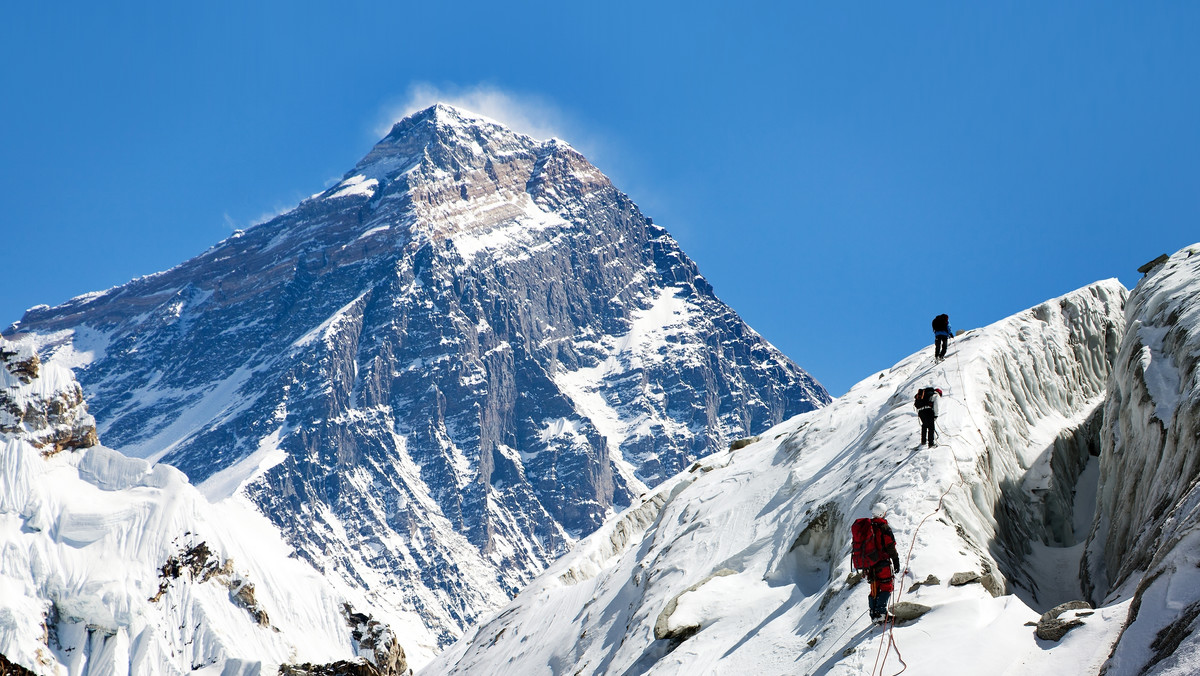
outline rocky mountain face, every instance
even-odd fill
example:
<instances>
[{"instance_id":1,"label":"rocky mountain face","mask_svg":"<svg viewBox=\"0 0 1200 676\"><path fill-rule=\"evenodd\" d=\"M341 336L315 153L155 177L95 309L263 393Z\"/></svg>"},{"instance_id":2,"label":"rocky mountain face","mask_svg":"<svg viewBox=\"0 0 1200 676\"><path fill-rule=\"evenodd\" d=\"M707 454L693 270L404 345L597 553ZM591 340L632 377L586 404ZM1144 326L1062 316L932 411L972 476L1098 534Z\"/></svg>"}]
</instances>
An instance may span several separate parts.
<instances>
[{"instance_id":1,"label":"rocky mountain face","mask_svg":"<svg viewBox=\"0 0 1200 676\"><path fill-rule=\"evenodd\" d=\"M337 184L283 215L233 236L178 267L52 308L34 308L6 333L36 346L49 360L75 368L107 445L182 469L213 500L245 495L283 531L298 555L348 588L361 590L409 634L402 641L416 659L453 639L483 612L497 608L547 564L647 489L688 467L694 459L829 401L824 389L725 306L669 234L647 218L586 159L560 140L541 142L440 104L401 121Z\"/></svg>"}]
</instances>

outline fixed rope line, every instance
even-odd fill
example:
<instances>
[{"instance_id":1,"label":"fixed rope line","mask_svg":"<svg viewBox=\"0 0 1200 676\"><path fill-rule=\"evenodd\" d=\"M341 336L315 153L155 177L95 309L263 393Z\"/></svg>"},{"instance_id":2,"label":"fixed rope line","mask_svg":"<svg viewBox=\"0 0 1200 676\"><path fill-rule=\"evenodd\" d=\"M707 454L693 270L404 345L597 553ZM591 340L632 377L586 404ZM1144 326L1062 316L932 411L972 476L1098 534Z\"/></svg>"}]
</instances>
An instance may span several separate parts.
<instances>
[{"instance_id":1,"label":"fixed rope line","mask_svg":"<svg viewBox=\"0 0 1200 676\"><path fill-rule=\"evenodd\" d=\"M958 474L958 481L951 483L940 495L935 509L923 518L914 529L898 585L892 596L893 607L903 595L905 577L910 573L909 565L919 531L927 520L942 510L945 498L955 486L966 486L966 479L958 462L957 455L951 446L947 443ZM886 645L882 639L877 650L875 665L872 670L872 676L882 676L887 663L887 656L893 648L902 666L900 670L890 676L898 676L907 670L907 664L904 660L894 637L894 618L885 621ZM986 440L969 406L963 403L982 441L986 445ZM962 374L961 363L956 349L955 354L959 380L964 394L966 389ZM965 438L958 434L951 434L947 437L961 439L966 443ZM945 379L949 379L943 367L942 374Z\"/></svg>"}]
</instances>

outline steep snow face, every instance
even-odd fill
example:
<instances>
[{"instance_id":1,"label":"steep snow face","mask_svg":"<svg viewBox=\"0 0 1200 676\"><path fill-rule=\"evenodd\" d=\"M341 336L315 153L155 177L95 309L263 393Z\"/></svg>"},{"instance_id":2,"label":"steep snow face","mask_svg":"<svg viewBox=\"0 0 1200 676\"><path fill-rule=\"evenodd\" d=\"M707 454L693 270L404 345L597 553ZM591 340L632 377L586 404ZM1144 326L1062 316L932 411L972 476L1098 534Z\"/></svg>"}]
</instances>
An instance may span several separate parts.
<instances>
[{"instance_id":1,"label":"steep snow face","mask_svg":"<svg viewBox=\"0 0 1200 676\"><path fill-rule=\"evenodd\" d=\"M1126 311L1128 329L1114 371L1104 417L1099 505L1086 563L1095 600L1134 594L1128 624L1106 670L1107 675L1196 673L1200 646L1197 634L1200 600L1200 391L1200 247L1200 243L1178 251L1164 264L1151 270L1132 292Z\"/></svg>"},{"instance_id":2,"label":"steep snow face","mask_svg":"<svg viewBox=\"0 0 1200 676\"><path fill-rule=\"evenodd\" d=\"M546 565L650 487L686 468L696 458L829 401L825 390L726 307L677 244L579 153L560 141L540 142L440 104L403 120L339 183L278 218L235 235L177 268L54 307L30 311L16 327L53 360L76 365L104 441L128 454L175 465L213 499L245 495L283 531L300 556L346 588L364 591L405 626L414 663L452 641L479 616L501 605Z\"/></svg>"},{"instance_id":3,"label":"steep snow face","mask_svg":"<svg viewBox=\"0 0 1200 676\"><path fill-rule=\"evenodd\" d=\"M935 364L931 348L865 380L830 405L775 426L746 448L712 454L663 484L550 567L507 607L431 663L421 674L519 673L524 674L838 674L899 671L896 650L884 651L884 640L893 639L911 674L997 674L1094 673L1107 656L1126 610L1123 604L1096 610L1052 650L1027 627L1060 595L1078 595L1078 576L1060 572L1077 568L1083 532L1075 532L1074 497L1082 503L1095 491L1084 484L1089 444L1063 441L1090 422L1101 403L1123 328L1124 287L1113 280L1098 283L953 340L948 360ZM868 626L865 585L850 575L849 525L879 500L888 505L905 572L901 599L933 608L914 624L899 625L888 636ZM943 390L936 448L918 448L919 428L912 402L916 389L930 383Z\"/></svg>"},{"instance_id":4,"label":"steep snow face","mask_svg":"<svg viewBox=\"0 0 1200 676\"><path fill-rule=\"evenodd\" d=\"M173 467L128 457L93 443L81 450L45 442L47 438L74 438L78 421L90 419L83 403L73 398L80 388L68 371L55 365L41 365L36 375L25 378L29 346L0 341L0 350L18 355L5 360L0 375L9 402L30 409L42 401L71 401L45 428L6 430L0 436L0 654L37 674L268 674L284 663L324 663L368 657L387 673L403 672L403 653L390 630L378 625L379 640L368 640L349 608L365 606L361 599L350 605L308 566L292 558L274 527L243 500L212 506ZM387 643L377 656L374 645Z\"/></svg>"}]
</instances>

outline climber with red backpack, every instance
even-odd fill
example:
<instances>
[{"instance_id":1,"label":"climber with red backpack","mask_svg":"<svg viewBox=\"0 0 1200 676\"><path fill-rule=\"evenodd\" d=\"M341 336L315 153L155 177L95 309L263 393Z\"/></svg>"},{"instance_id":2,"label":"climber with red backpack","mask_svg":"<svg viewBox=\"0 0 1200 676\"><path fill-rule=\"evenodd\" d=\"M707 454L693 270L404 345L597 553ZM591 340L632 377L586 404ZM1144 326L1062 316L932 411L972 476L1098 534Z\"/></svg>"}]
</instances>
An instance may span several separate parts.
<instances>
[{"instance_id":1,"label":"climber with red backpack","mask_svg":"<svg viewBox=\"0 0 1200 676\"><path fill-rule=\"evenodd\" d=\"M935 446L936 420L939 410L938 404L942 391L931 384L918 390L915 396L914 404L921 424L921 445Z\"/></svg>"},{"instance_id":2,"label":"climber with red backpack","mask_svg":"<svg viewBox=\"0 0 1200 676\"><path fill-rule=\"evenodd\" d=\"M894 535L886 519L887 508L881 502L872 506L872 518L858 518L852 525L852 566L871 584L868 597L871 621L878 623L893 621L894 617L888 611L888 602L894 589L893 570L899 571L899 559Z\"/></svg>"}]
</instances>

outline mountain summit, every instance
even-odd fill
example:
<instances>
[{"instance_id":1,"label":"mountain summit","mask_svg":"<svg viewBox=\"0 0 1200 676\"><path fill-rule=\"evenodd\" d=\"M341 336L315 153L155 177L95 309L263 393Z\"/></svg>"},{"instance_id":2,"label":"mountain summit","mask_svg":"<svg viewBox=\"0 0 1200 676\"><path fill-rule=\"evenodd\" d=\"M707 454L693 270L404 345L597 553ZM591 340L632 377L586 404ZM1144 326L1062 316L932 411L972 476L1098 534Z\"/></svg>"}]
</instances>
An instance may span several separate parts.
<instances>
[{"instance_id":1,"label":"mountain summit","mask_svg":"<svg viewBox=\"0 0 1200 676\"><path fill-rule=\"evenodd\" d=\"M674 240L580 154L559 140L541 142L440 103L402 120L337 184L278 217L234 235L188 262L118 287L29 311L7 334L30 341L50 360L76 369L105 442L127 454L178 466L212 499L246 498L279 527L299 555L339 584L364 594L409 635L402 638L415 664L483 614L501 605L547 564L641 494L705 455L830 400L823 387L751 329L719 298Z\"/></svg>"}]
</instances>

